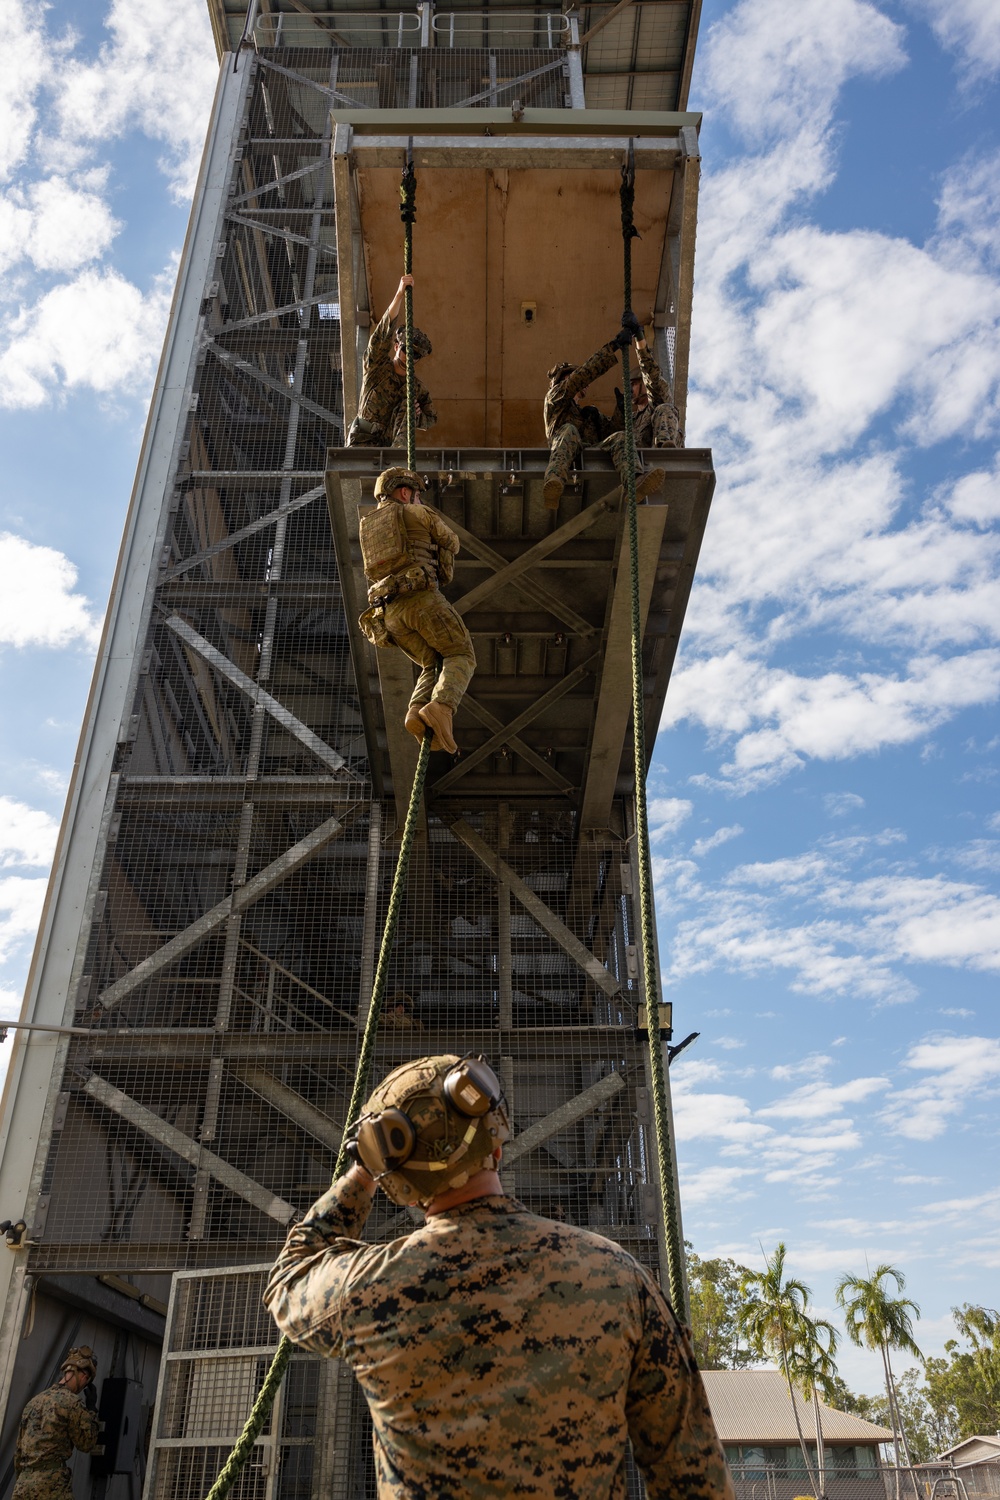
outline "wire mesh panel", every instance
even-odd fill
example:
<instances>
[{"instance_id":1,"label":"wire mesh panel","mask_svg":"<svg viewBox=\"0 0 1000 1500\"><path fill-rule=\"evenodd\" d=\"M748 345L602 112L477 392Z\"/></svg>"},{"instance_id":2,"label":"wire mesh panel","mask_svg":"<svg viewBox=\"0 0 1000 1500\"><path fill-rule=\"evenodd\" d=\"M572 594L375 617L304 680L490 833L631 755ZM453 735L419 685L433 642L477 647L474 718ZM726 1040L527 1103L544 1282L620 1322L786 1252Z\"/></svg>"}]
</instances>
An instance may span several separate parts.
<instances>
[{"instance_id":1,"label":"wire mesh panel","mask_svg":"<svg viewBox=\"0 0 1000 1500\"><path fill-rule=\"evenodd\" d=\"M197 370L164 504L162 540L137 650L137 689L114 760L111 808L75 1004L80 1035L71 1040L28 1258L32 1272L176 1272L155 1425L151 1496L188 1500L204 1494L244 1421L277 1340L259 1301L263 1275L293 1219L327 1188L343 1132L397 855L399 831L365 665L360 667L324 485L327 450L344 440L330 108L566 103L564 20L557 12L437 18L437 47L418 47L408 14L262 17L246 112L233 148L222 235L203 289ZM635 857L627 794L612 796L599 838L583 828L575 788L589 743L592 698L564 699L540 749L484 727L477 775L434 799L410 869L377 1049L376 1076L422 1052L485 1052L503 1077L516 1133L504 1166L506 1186L539 1214L600 1229L658 1272L660 1252L634 903ZM288 1500L374 1493L363 1403L339 1365L296 1357L271 1420L234 1492L238 1500ZM522 635L492 620L481 632L483 682L519 677L544 693L594 672L536 597ZM583 567L612 565L619 524L608 524L546 576L576 598L570 615L596 643L608 601L582 599ZM509 551L525 543L530 506L502 453L482 534ZM413 1219L380 1197L366 1232L376 1242L406 1233ZM520 761L542 775L545 797L520 796ZM664 673L655 642L646 655L651 682ZM663 578L676 579L680 553L665 558ZM457 481L443 510L464 504Z\"/></svg>"}]
</instances>

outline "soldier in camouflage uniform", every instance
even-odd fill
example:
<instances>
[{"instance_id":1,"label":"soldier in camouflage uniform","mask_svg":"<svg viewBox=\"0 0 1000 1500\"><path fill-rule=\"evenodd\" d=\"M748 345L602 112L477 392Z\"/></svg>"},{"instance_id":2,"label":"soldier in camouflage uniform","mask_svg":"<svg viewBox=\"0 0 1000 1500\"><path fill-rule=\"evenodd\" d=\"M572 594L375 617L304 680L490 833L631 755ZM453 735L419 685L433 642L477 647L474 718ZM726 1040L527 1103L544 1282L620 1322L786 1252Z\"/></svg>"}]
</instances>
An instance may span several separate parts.
<instances>
[{"instance_id":1,"label":"soldier in camouflage uniform","mask_svg":"<svg viewBox=\"0 0 1000 1500\"><path fill-rule=\"evenodd\" d=\"M393 1071L371 1097L348 1145L357 1162L292 1230L272 1272L264 1299L280 1328L299 1345L350 1364L370 1405L379 1500L625 1500L629 1439L652 1500L732 1500L733 1490L688 1340L656 1284L626 1251L595 1233L538 1216L504 1194L496 1168L510 1127L499 1084L485 1060L450 1056L420 1058ZM395 1203L423 1203L426 1222L387 1245L361 1241L377 1182Z\"/></svg>"},{"instance_id":2,"label":"soldier in camouflage uniform","mask_svg":"<svg viewBox=\"0 0 1000 1500\"><path fill-rule=\"evenodd\" d=\"M73 1500L72 1478L67 1462L75 1448L87 1453L92 1453L99 1444L99 1428L93 1382L96 1375L96 1359L90 1347L82 1346L70 1350L61 1367L60 1379L56 1384L31 1399L24 1408L17 1437L14 1464L16 1476L12 1500Z\"/></svg>"},{"instance_id":3,"label":"soldier in camouflage uniform","mask_svg":"<svg viewBox=\"0 0 1000 1500\"><path fill-rule=\"evenodd\" d=\"M395 297L371 334L363 363L363 380L358 413L347 435L347 446L404 446L406 438L406 384L405 329L397 324L406 286L413 287L413 275L405 275L400 281ZM437 420L428 389L414 376L416 427L421 430L430 428ZM414 328L412 339L414 362L432 352L431 341L421 330Z\"/></svg>"},{"instance_id":4,"label":"soldier in camouflage uniform","mask_svg":"<svg viewBox=\"0 0 1000 1500\"><path fill-rule=\"evenodd\" d=\"M615 365L618 353L634 337L641 337L643 329L634 315L629 314L618 334L581 366L559 363L548 372L550 385L545 397L543 412L546 436L550 444L550 457L545 473L543 491L546 507L556 510L574 461L584 446L600 446L610 453L624 489L629 479L625 461L625 440L622 432L614 430L612 422L594 407L581 407L580 400L592 382ZM665 476L661 468L640 477L636 485L637 500L653 493L662 486Z\"/></svg>"},{"instance_id":5,"label":"soldier in camouflage uniform","mask_svg":"<svg viewBox=\"0 0 1000 1500\"><path fill-rule=\"evenodd\" d=\"M383 627L388 637L385 643L397 645L422 669L414 688L404 721L405 728L420 740L429 726L434 732L431 748L455 754L458 748L453 735L453 718L475 670L476 660L472 640L465 623L440 590L439 582L448 583L460 542L436 510L421 503L419 496L424 487L419 475L402 468L392 468L380 475L374 488L380 509L394 504L399 510L405 543L388 572L375 568L366 552L366 519L361 520L362 551L369 584L369 609L361 618L362 628L378 643L365 621Z\"/></svg>"},{"instance_id":6,"label":"soldier in camouflage uniform","mask_svg":"<svg viewBox=\"0 0 1000 1500\"><path fill-rule=\"evenodd\" d=\"M635 340L639 369L631 375L634 441L637 448L683 448L684 435L680 428L679 414L655 357L644 337ZM624 408L620 404L611 420L611 429L616 432L624 431Z\"/></svg>"}]
</instances>

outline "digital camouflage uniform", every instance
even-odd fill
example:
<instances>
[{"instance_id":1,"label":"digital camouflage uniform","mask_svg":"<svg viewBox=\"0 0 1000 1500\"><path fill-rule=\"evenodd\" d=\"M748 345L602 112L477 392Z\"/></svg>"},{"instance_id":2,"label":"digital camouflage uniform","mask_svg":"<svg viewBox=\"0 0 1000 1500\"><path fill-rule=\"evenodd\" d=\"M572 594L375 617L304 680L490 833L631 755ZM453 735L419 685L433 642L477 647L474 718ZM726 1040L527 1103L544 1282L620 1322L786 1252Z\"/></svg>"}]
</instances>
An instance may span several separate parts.
<instances>
[{"instance_id":1,"label":"digital camouflage uniform","mask_svg":"<svg viewBox=\"0 0 1000 1500\"><path fill-rule=\"evenodd\" d=\"M457 554L461 543L435 509L415 501L400 507L412 561L397 573L380 579L369 579L369 601L385 600L384 611L385 625L393 641L422 669L410 699L410 708L419 708L431 701L440 702L456 710L475 671L476 661L472 639L462 619L438 588L438 548ZM382 500L380 505L400 503L392 500Z\"/></svg>"},{"instance_id":2,"label":"digital camouflage uniform","mask_svg":"<svg viewBox=\"0 0 1000 1500\"><path fill-rule=\"evenodd\" d=\"M379 1500L625 1500L627 1438L645 1478L649 1500L731 1500L725 1463L690 1346L662 1295L636 1261L618 1246L589 1231L537 1217L511 1197L480 1197L434 1215L404 1238L379 1246L358 1241L372 1201L360 1178L341 1178L292 1230L271 1274L264 1300L281 1329L299 1345L350 1364L371 1407Z\"/></svg>"},{"instance_id":3,"label":"digital camouflage uniform","mask_svg":"<svg viewBox=\"0 0 1000 1500\"><path fill-rule=\"evenodd\" d=\"M11 1500L73 1500L72 1479L67 1463L75 1448L89 1454L99 1444L98 1415L87 1410L82 1396L58 1385L49 1388L31 1399L24 1408L17 1438L14 1465L17 1476Z\"/></svg>"},{"instance_id":4,"label":"digital camouflage uniform","mask_svg":"<svg viewBox=\"0 0 1000 1500\"><path fill-rule=\"evenodd\" d=\"M580 407L573 398L616 364L619 349L610 341L585 363L577 367L564 379L551 385L545 397L543 411L546 436L550 444L550 455L544 478L556 477L565 484L581 448L598 445L610 453L624 485L627 481L624 462L625 448L623 433L612 430L612 422L593 406Z\"/></svg>"},{"instance_id":5,"label":"digital camouflage uniform","mask_svg":"<svg viewBox=\"0 0 1000 1500\"><path fill-rule=\"evenodd\" d=\"M642 407L633 407L634 444L638 448L661 447L680 448L684 446L684 436L680 428L678 411L670 398L669 388L661 373L657 360L649 347L636 350L641 377L648 402ZM624 412L618 408L611 420L611 429L624 432Z\"/></svg>"},{"instance_id":6,"label":"digital camouflage uniform","mask_svg":"<svg viewBox=\"0 0 1000 1500\"><path fill-rule=\"evenodd\" d=\"M364 431L352 430L348 435L348 445L381 446L404 445L406 432L406 378L394 369L393 352L396 341L396 324L387 311L372 332L363 361L363 379L358 411L360 424L370 424ZM437 415L431 403L429 391L414 375L414 390L417 409L416 428L425 431L436 423Z\"/></svg>"}]
</instances>

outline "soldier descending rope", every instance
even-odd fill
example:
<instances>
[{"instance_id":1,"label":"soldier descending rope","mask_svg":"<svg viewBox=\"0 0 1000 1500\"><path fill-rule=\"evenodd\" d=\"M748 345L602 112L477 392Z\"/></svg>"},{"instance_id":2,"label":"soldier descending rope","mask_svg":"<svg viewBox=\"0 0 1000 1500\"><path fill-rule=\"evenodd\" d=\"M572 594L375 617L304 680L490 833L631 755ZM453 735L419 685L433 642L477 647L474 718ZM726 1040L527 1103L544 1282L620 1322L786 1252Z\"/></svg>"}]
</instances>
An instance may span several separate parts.
<instances>
[{"instance_id":1,"label":"soldier descending rope","mask_svg":"<svg viewBox=\"0 0 1000 1500\"><path fill-rule=\"evenodd\" d=\"M99 1425L96 1413L96 1394L93 1383L96 1376L96 1357L87 1345L70 1350L63 1362L57 1383L32 1398L24 1408L17 1438L14 1465L17 1476L11 1500L73 1500L72 1478L67 1462L75 1450L92 1453L99 1444Z\"/></svg>"},{"instance_id":2,"label":"soldier descending rope","mask_svg":"<svg viewBox=\"0 0 1000 1500\"><path fill-rule=\"evenodd\" d=\"M363 564L369 583L369 608L360 618L362 628L375 645L398 645L421 669L403 724L420 741L428 727L435 732L431 749L457 753L452 730L453 716L477 666L472 640L462 618L441 593L439 584L450 582L460 541L434 509L421 503L419 496L424 486L418 474L403 468L390 468L380 475L375 485L376 509L363 514L360 530Z\"/></svg>"}]
</instances>

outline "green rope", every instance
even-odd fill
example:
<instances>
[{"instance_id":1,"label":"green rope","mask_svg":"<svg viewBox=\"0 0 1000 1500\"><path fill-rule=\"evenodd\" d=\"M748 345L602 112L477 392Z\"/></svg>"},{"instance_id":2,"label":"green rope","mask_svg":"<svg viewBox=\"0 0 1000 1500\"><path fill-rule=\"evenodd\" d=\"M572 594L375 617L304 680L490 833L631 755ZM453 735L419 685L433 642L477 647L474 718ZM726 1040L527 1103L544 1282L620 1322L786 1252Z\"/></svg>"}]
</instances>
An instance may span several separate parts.
<instances>
[{"instance_id":1,"label":"green rope","mask_svg":"<svg viewBox=\"0 0 1000 1500\"><path fill-rule=\"evenodd\" d=\"M688 1320L686 1283L675 1181L675 1171L659 1023L660 986L656 958L652 876L646 796L646 763L637 509L635 485L635 449L630 368L630 345L622 349L627 504L631 581L631 636L636 824L644 985L649 1042L649 1061L657 1155L665 1228L669 1291L672 1305L684 1322ZM628 166L622 167L621 210L624 257L623 293L625 314L631 313L632 279L631 240L637 236L633 218L634 190L634 165L630 146Z\"/></svg>"},{"instance_id":2,"label":"green rope","mask_svg":"<svg viewBox=\"0 0 1000 1500\"><path fill-rule=\"evenodd\" d=\"M412 470L416 463L416 434L413 335L412 287L407 286L404 291L405 327L407 464ZM400 189L400 213L404 228L404 274L412 275L412 227L415 217L416 180L411 154L408 153L407 161L403 171Z\"/></svg>"}]
</instances>

